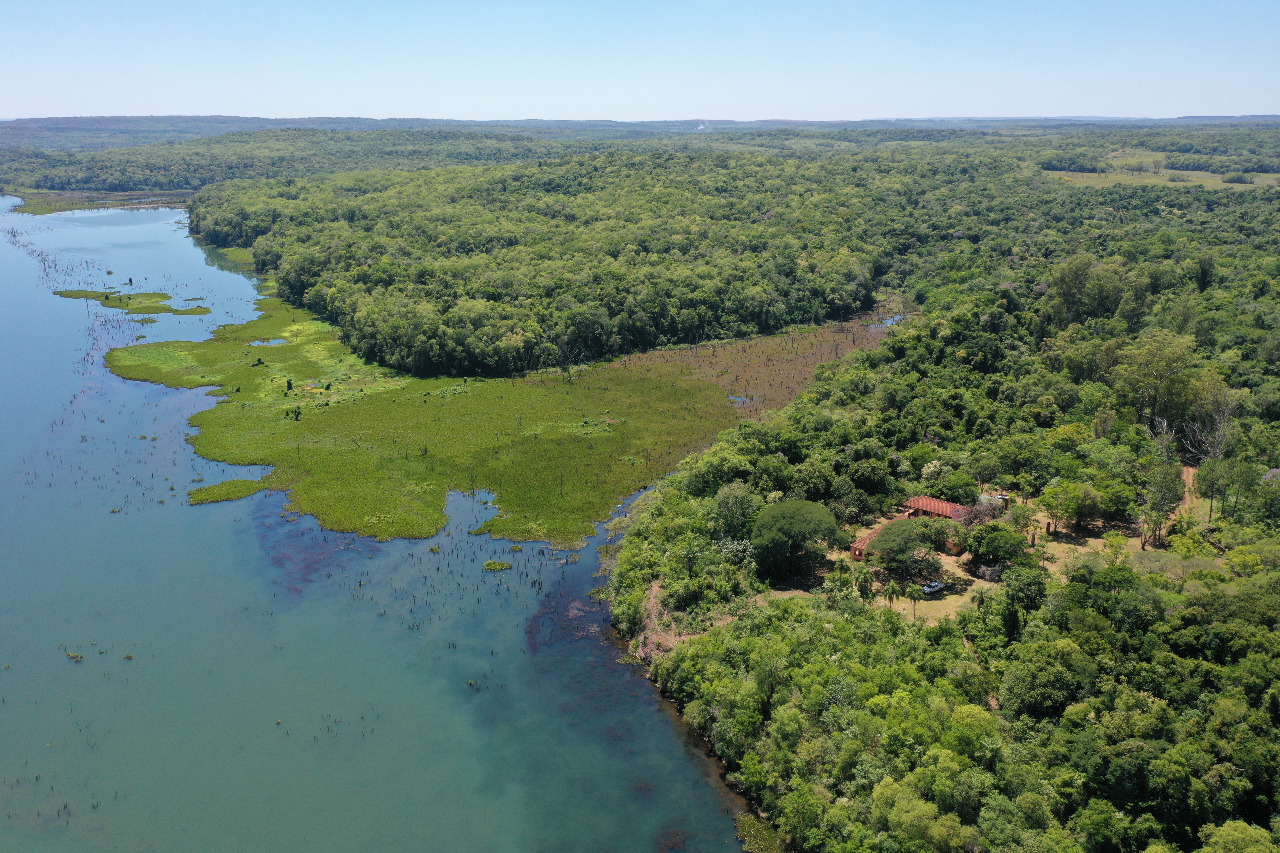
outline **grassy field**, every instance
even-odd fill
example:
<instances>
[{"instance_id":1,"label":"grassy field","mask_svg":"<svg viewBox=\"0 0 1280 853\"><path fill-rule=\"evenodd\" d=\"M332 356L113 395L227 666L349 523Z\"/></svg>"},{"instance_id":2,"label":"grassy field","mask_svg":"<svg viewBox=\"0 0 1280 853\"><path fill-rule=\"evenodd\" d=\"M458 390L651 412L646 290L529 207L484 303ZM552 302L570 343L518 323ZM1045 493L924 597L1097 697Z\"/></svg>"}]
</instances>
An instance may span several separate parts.
<instances>
[{"instance_id":1,"label":"grassy field","mask_svg":"<svg viewBox=\"0 0 1280 853\"><path fill-rule=\"evenodd\" d=\"M1093 173L1082 172L1049 171L1045 172L1078 185L1093 187L1109 187L1119 185L1166 185L1172 182L1201 185L1211 189L1248 189L1256 186L1275 185L1280 178L1275 175L1254 175L1255 184L1239 184L1223 182L1223 175L1206 172L1165 170L1161 173L1119 170Z\"/></svg>"},{"instance_id":2,"label":"grassy field","mask_svg":"<svg viewBox=\"0 0 1280 853\"><path fill-rule=\"evenodd\" d=\"M114 291L74 290L55 291L55 295L73 299L86 299L95 301L105 307L123 309L126 313L148 315L153 314L204 315L211 312L207 306L193 306L186 308L175 308L168 304L171 295L160 292L146 292L127 294Z\"/></svg>"},{"instance_id":3,"label":"grassy field","mask_svg":"<svg viewBox=\"0 0 1280 853\"><path fill-rule=\"evenodd\" d=\"M837 342L851 340L852 332L836 328L719 345L711 362L706 347L584 368L569 382L559 373L504 380L418 379L363 362L341 344L333 327L268 295L258 303L263 315L247 324L219 328L209 341L153 343L113 350L106 364L120 376L178 387L212 386L209 393L226 399L191 419L199 431L192 443L202 456L232 463L274 466L261 481L235 480L194 490L192 503L241 498L265 488L290 492L290 508L315 515L325 527L383 537L426 537L441 529L447 491L492 490L501 512L485 529L515 539L548 539L559 544L578 543L621 499L673 469L678 460L741 419L725 388L748 388L754 380L768 390L767 399L780 405L804 387L817 363L833 356ZM753 354L729 382L723 365L748 348Z\"/></svg>"}]
</instances>

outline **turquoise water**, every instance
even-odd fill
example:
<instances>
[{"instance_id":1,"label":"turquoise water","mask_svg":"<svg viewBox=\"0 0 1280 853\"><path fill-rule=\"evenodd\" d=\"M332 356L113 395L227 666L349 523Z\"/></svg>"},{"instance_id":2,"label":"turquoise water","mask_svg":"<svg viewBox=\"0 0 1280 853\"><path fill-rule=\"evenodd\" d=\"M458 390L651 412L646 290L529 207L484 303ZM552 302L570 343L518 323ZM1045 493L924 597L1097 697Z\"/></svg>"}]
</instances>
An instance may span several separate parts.
<instances>
[{"instance_id":1,"label":"turquoise water","mask_svg":"<svg viewBox=\"0 0 1280 853\"><path fill-rule=\"evenodd\" d=\"M738 805L653 691L605 639L606 614L585 595L596 583L598 536L576 559L543 543L512 543L467 533L494 511L483 496L450 498L448 528L432 540L379 542L321 530L312 519L287 512L280 494L190 508L182 498L191 483L245 475L245 470L198 459L185 441L190 414L215 402L200 391L178 391L116 379L100 366L103 352L136 339L201 338L218 324L252 317L253 283L219 267L187 238L181 213L173 211L94 211L35 218L7 212L14 199L0 201L0 358L4 362L0 436L0 846L1 851L554 851L738 850L731 819ZM147 326L93 303L53 297L56 288L168 291L176 307L198 298L214 312L206 316L160 315ZM490 558L514 563L506 572L484 572Z\"/></svg>"}]
</instances>

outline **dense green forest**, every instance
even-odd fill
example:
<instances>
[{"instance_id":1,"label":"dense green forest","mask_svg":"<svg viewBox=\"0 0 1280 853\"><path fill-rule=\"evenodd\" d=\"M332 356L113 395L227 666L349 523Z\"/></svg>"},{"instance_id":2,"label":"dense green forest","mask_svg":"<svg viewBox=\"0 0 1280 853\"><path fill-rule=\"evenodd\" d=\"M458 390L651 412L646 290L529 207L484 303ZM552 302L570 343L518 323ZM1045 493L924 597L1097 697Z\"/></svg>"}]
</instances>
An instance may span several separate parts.
<instances>
[{"instance_id":1,"label":"dense green forest","mask_svg":"<svg viewBox=\"0 0 1280 853\"><path fill-rule=\"evenodd\" d=\"M502 374L567 364L661 346L773 332L792 324L846 318L870 305L877 260L850 230L841 210L844 186L857 169L750 155L617 152L525 166L345 175L303 181L231 182L207 189L191 203L192 230L217 245L252 246L259 270L276 274L282 296L332 320L361 355L416 374Z\"/></svg>"},{"instance_id":2,"label":"dense green forest","mask_svg":"<svg viewBox=\"0 0 1280 853\"><path fill-rule=\"evenodd\" d=\"M1111 167L1108 162L1109 156L1119 151L1157 153L1163 169L1217 173L1274 173L1280 171L1280 137L1267 125L1243 124L1236 126L1201 127L1192 132L1162 128L1116 129L1112 132L1066 135L1049 150L1040 155L1039 161L1044 168L1073 171L1104 171Z\"/></svg>"},{"instance_id":3,"label":"dense green forest","mask_svg":"<svg viewBox=\"0 0 1280 853\"><path fill-rule=\"evenodd\" d=\"M0 122L0 185L21 189L114 192L194 190L215 182L238 178L288 178L365 169L415 170L450 165L479 165L559 158L579 153L612 149L711 150L756 150L771 154L820 153L897 142L979 141L1003 136L986 129L879 122L815 132L805 122L762 131L772 123L618 122L525 122L501 123L392 120L370 123L366 120L307 120L259 125L260 120L234 119L219 121L179 119L172 122L105 124L73 119L70 126L11 126Z\"/></svg>"},{"instance_id":4,"label":"dense green forest","mask_svg":"<svg viewBox=\"0 0 1280 853\"><path fill-rule=\"evenodd\" d=\"M2 183L74 189L202 188L190 202L192 232L213 245L247 249L284 299L328 319L358 356L421 376L514 374L666 346L744 337L897 304L883 343L820 369L809 389L779 414L729 430L639 501L605 589L617 630L651 658L652 675L726 764L728 777L780 831L784 847L806 851L1274 851L1280 838L1280 218L1280 124L917 122L822 128L535 126L496 129L270 130L128 148L70 151L23 149L0 159ZM910 496L937 497L965 507L956 518L891 520ZM1156 176L1149 185L1077 185L1051 172L1101 177L1123 170ZM874 530L866 564L833 558ZM1185 173L1227 176L1211 190Z\"/></svg>"},{"instance_id":5,"label":"dense green forest","mask_svg":"<svg viewBox=\"0 0 1280 853\"><path fill-rule=\"evenodd\" d=\"M211 183L237 178L279 178L331 173L357 168L422 169L446 165L503 163L563 155L574 150L590 150L608 143L546 141L508 133L483 134L450 130L329 131L312 129L281 129L227 134L213 137L109 149L75 150L65 149L13 150L0 154L0 185L51 190L89 190L110 192L194 190Z\"/></svg>"},{"instance_id":6,"label":"dense green forest","mask_svg":"<svg viewBox=\"0 0 1280 853\"><path fill-rule=\"evenodd\" d=\"M821 370L810 390L771 421L732 429L660 486L636 515L608 583L614 621L624 636L691 635L652 662L654 676L728 765L731 780L758 804L796 850L1273 850L1279 832L1280 710L1280 319L1275 190L1213 191L1175 186L1067 189L1012 171L967 182L948 175L914 183L920 195L890 219L921 237L878 245L892 260L878 281L911 296L921 309L879 347ZM912 495L930 495L971 507L960 518L891 522L871 544L869 564L831 563L828 555ZM931 623L907 618L876 601L925 600L925 582L976 583L973 606ZM1198 465L1193 487L1213 506L1211 520L1181 512L1183 464ZM1044 546L1105 533L1104 545L1061 552ZM944 574L938 553L964 550L964 576ZM979 497L983 489L1022 496L1010 508ZM777 599L767 591L800 587L815 594Z\"/></svg>"},{"instance_id":7,"label":"dense green forest","mask_svg":"<svg viewBox=\"0 0 1280 853\"><path fill-rule=\"evenodd\" d=\"M1165 279L1182 277L1185 263L1216 264L1215 248L1248 239L1265 244L1270 195L1242 199L1196 187L1076 189L1038 170L1033 149L966 137L930 143L860 143L862 149L775 155L753 152L670 150L612 151L512 166L221 183L198 194L191 204L192 231L217 246L252 247L259 271L278 274L282 296L337 323L351 347L368 358L417 374L506 374L667 345L773 332L789 324L841 319L866 307L876 287L928 291L1006 270L1023 277L1045 273L1045 265L1083 252L1107 260L1129 243L1130 265L1147 264L1158 281L1143 293L1121 282L1088 299L1123 300L1126 318L1164 297ZM1198 246L1195 259L1170 259L1145 242L1185 238ZM1099 306L1063 305L1072 319L1101 319Z\"/></svg>"},{"instance_id":8,"label":"dense green forest","mask_svg":"<svg viewBox=\"0 0 1280 853\"><path fill-rule=\"evenodd\" d=\"M262 119L210 116L37 119L0 122L0 185L27 189L111 192L194 190L211 183L236 178L285 178L363 169L411 170L456 164L473 165L539 160L608 149L678 151L752 151L777 156L823 158L831 154L894 145L927 145L932 152L966 153L976 148L995 149L1046 169L1091 172L1134 167L1119 155L1150 154L1142 168L1251 176L1280 172L1274 121L1208 124L1006 120L821 122L630 122L554 121L470 122L418 119Z\"/></svg>"}]
</instances>

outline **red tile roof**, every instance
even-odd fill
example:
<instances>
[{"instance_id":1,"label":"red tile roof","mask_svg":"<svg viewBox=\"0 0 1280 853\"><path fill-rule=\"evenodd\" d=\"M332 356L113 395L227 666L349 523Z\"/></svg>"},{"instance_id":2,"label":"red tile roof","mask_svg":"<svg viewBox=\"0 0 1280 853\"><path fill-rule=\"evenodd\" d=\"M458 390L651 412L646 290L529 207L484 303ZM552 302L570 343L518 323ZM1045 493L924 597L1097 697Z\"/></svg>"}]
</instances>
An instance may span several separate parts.
<instances>
[{"instance_id":1,"label":"red tile roof","mask_svg":"<svg viewBox=\"0 0 1280 853\"><path fill-rule=\"evenodd\" d=\"M878 535L882 529L877 528L861 538L854 543L851 550L855 551L865 551L867 547Z\"/></svg>"},{"instance_id":2,"label":"red tile roof","mask_svg":"<svg viewBox=\"0 0 1280 853\"><path fill-rule=\"evenodd\" d=\"M920 496L909 499L906 503L907 507L943 517L957 518L965 508L964 506L928 496Z\"/></svg>"}]
</instances>

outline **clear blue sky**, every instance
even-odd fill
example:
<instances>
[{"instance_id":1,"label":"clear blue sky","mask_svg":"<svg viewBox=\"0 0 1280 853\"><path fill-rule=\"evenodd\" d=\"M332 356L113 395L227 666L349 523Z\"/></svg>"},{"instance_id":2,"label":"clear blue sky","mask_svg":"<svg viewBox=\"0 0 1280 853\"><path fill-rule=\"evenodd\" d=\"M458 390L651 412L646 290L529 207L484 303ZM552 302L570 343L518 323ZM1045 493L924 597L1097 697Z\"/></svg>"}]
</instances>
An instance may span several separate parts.
<instances>
[{"instance_id":1,"label":"clear blue sky","mask_svg":"<svg viewBox=\"0 0 1280 853\"><path fill-rule=\"evenodd\" d=\"M1280 4L1273 0L1054 0L926 0L826 2L822 0L556 1L475 0L463 3L316 0L312 2L148 0L0 0L6 36L0 63L0 118L78 115L220 114L275 117L344 116L482 119L854 119L899 117L1096 115L1164 117L1193 114L1280 113Z\"/></svg>"}]
</instances>

